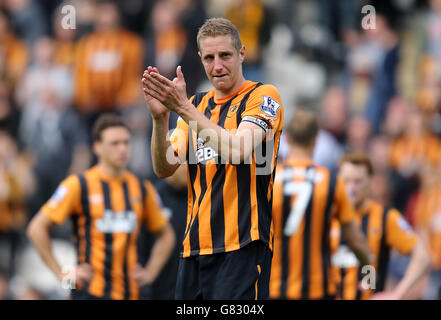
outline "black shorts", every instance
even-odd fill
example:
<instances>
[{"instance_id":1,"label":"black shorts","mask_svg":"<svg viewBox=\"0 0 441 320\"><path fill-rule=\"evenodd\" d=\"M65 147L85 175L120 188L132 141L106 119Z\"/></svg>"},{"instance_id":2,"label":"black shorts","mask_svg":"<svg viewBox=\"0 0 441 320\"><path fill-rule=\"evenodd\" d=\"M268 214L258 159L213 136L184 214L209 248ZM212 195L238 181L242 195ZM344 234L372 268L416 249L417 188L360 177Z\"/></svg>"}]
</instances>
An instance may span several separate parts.
<instances>
[{"instance_id":1,"label":"black shorts","mask_svg":"<svg viewBox=\"0 0 441 320\"><path fill-rule=\"evenodd\" d=\"M97 297L89 294L88 291L83 289L84 290L71 290L71 300L110 300L109 298L101 297Z\"/></svg>"},{"instance_id":2,"label":"black shorts","mask_svg":"<svg viewBox=\"0 0 441 320\"><path fill-rule=\"evenodd\" d=\"M254 241L239 250L230 252L196 256L181 259L179 264L177 281L176 286L175 299L180 300L193 300L197 299L214 300L253 300L268 299L269 295L269 284L271 267L272 253L270 249L261 241Z\"/></svg>"}]
</instances>

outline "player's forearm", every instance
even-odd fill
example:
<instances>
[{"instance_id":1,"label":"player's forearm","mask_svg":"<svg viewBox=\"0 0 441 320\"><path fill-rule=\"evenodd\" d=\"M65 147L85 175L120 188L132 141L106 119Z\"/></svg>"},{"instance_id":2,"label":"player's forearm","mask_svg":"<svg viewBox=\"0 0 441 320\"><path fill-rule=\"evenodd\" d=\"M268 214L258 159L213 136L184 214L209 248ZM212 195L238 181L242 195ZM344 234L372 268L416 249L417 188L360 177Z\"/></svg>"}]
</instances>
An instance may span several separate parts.
<instances>
[{"instance_id":1,"label":"player's forearm","mask_svg":"<svg viewBox=\"0 0 441 320\"><path fill-rule=\"evenodd\" d=\"M353 222L342 224L342 231L347 241L349 247L354 253L359 261L361 267L371 264L372 260L370 250L365 237L360 229Z\"/></svg>"},{"instance_id":2,"label":"player's forearm","mask_svg":"<svg viewBox=\"0 0 441 320\"><path fill-rule=\"evenodd\" d=\"M156 175L160 178L164 178L172 175L175 171L179 165L177 157L173 154L171 146L170 141L167 141L167 136L169 129L168 123L169 119L169 114L166 116L153 120L153 127L151 143L151 151L153 168Z\"/></svg>"},{"instance_id":3,"label":"player's forearm","mask_svg":"<svg viewBox=\"0 0 441 320\"><path fill-rule=\"evenodd\" d=\"M145 267L148 272L152 274L154 279L157 277L168 260L176 244L175 234L171 225L167 225L160 235L157 239L154 245L149 259Z\"/></svg>"},{"instance_id":4,"label":"player's forearm","mask_svg":"<svg viewBox=\"0 0 441 320\"><path fill-rule=\"evenodd\" d=\"M423 245L420 241L414 249L411 256L411 260L404 276L395 289L394 294L397 299L403 299L408 292L412 289L425 274L429 270L430 266L430 260L428 255Z\"/></svg>"},{"instance_id":5,"label":"player's forearm","mask_svg":"<svg viewBox=\"0 0 441 320\"><path fill-rule=\"evenodd\" d=\"M50 235L49 230L40 224L37 217L37 215L30 223L27 229L27 235L33 245L39 254L43 261L55 275L59 280L62 280L63 276L61 268L59 264L56 260L53 254L52 249Z\"/></svg>"},{"instance_id":6,"label":"player's forearm","mask_svg":"<svg viewBox=\"0 0 441 320\"><path fill-rule=\"evenodd\" d=\"M196 131L199 137L203 139L206 145L212 148L222 159L226 160L230 163L238 163L243 161L249 157L253 149L253 133L251 129L249 132L241 132L241 134L235 133L237 134L232 133L211 121L189 103L188 107L182 108L180 115L187 123L191 129Z\"/></svg>"}]
</instances>

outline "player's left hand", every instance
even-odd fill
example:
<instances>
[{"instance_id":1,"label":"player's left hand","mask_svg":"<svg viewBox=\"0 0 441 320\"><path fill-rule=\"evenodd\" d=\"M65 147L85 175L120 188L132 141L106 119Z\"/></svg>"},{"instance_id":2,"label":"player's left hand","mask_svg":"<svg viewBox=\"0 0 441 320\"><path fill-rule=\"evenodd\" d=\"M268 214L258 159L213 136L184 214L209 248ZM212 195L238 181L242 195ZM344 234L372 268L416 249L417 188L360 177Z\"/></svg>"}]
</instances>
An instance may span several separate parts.
<instances>
[{"instance_id":1,"label":"player's left hand","mask_svg":"<svg viewBox=\"0 0 441 320\"><path fill-rule=\"evenodd\" d=\"M145 268L144 268L138 264L136 264L132 270L131 276L132 280L135 280L138 284L140 286L152 284L156 277L152 272L150 272Z\"/></svg>"},{"instance_id":2,"label":"player's left hand","mask_svg":"<svg viewBox=\"0 0 441 320\"><path fill-rule=\"evenodd\" d=\"M178 115L187 102L188 104L188 99L186 91L186 84L182 70L181 66L178 66L176 70L177 77L175 77L172 81L163 76L159 73L155 72L150 73L145 75L145 82L146 93L159 101L164 105L170 110L176 112Z\"/></svg>"}]
</instances>

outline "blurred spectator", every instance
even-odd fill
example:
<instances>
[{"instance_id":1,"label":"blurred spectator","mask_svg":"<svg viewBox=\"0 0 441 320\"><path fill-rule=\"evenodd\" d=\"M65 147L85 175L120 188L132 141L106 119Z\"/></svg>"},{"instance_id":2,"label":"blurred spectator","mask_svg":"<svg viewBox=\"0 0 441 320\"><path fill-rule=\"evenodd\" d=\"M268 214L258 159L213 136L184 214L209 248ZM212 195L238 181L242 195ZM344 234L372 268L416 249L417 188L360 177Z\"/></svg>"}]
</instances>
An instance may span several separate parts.
<instances>
[{"instance_id":1,"label":"blurred spectator","mask_svg":"<svg viewBox=\"0 0 441 320\"><path fill-rule=\"evenodd\" d=\"M390 169L389 165L390 155L390 139L385 136L376 136L371 139L368 146L368 152L373 164L374 170L377 174L383 175L387 177L389 173Z\"/></svg>"},{"instance_id":2,"label":"blurred spectator","mask_svg":"<svg viewBox=\"0 0 441 320\"><path fill-rule=\"evenodd\" d=\"M156 0L152 1L138 0L114 0L118 5L119 10L122 17L122 24L129 30L138 34L142 34L144 30L146 24L146 20L149 20L149 15Z\"/></svg>"},{"instance_id":3,"label":"blurred spectator","mask_svg":"<svg viewBox=\"0 0 441 320\"><path fill-rule=\"evenodd\" d=\"M371 136L371 129L369 121L365 117L357 115L358 116L353 116L349 119L347 124L346 139L346 146L349 150L354 151L366 151L369 140Z\"/></svg>"},{"instance_id":4,"label":"blurred spectator","mask_svg":"<svg viewBox=\"0 0 441 320\"><path fill-rule=\"evenodd\" d=\"M332 2L325 0L318 0L320 7L320 23L327 28L335 40L348 44L351 43L354 36L354 32L358 29L361 11L360 8L360 1L346 0L341 0L336 2Z\"/></svg>"},{"instance_id":5,"label":"blurred spectator","mask_svg":"<svg viewBox=\"0 0 441 320\"><path fill-rule=\"evenodd\" d=\"M5 79L9 89L13 88L15 84L19 81L28 63L28 50L26 44L22 41L14 34L9 22L8 18L4 12L0 10L0 72L1 78Z\"/></svg>"},{"instance_id":6,"label":"blurred spectator","mask_svg":"<svg viewBox=\"0 0 441 320\"><path fill-rule=\"evenodd\" d=\"M125 119L125 123L129 126L131 133L131 152L128 167L137 177L144 179L149 179L151 182L158 178L153 173L153 169L150 154L150 143L151 127L152 123L150 114L145 106L137 106L126 110L125 109L122 115Z\"/></svg>"},{"instance_id":7,"label":"blurred spectator","mask_svg":"<svg viewBox=\"0 0 441 320\"><path fill-rule=\"evenodd\" d=\"M333 172L337 171L340 158L343 152L343 145L346 116L346 97L342 89L338 87L330 87L327 91L321 101L322 101L320 111L318 116L321 129L320 130L318 135L313 157L314 161L320 165L324 166Z\"/></svg>"},{"instance_id":8,"label":"blurred spectator","mask_svg":"<svg viewBox=\"0 0 441 320\"><path fill-rule=\"evenodd\" d=\"M24 147L34 160L34 172L36 176L38 187L31 203L31 214L35 214L37 209L49 198L57 186L68 172L80 172L89 165L88 155L87 136L74 110L70 108L72 95L72 79L69 69L53 64L54 44L50 38L42 38L37 41L34 50L35 61L25 75L18 91L18 99L22 104L23 111L20 123L20 138Z\"/></svg>"},{"instance_id":9,"label":"blurred spectator","mask_svg":"<svg viewBox=\"0 0 441 320\"><path fill-rule=\"evenodd\" d=\"M406 122L406 128L403 136L395 140L391 147L391 167L404 176L408 177L419 174L419 169L429 164L432 165L439 163L441 160L441 140L429 130L421 111L417 110L411 110Z\"/></svg>"},{"instance_id":10,"label":"blurred spectator","mask_svg":"<svg viewBox=\"0 0 441 320\"><path fill-rule=\"evenodd\" d=\"M427 54L436 59L438 63L438 68L441 63L441 0L429 0L430 10L425 21L426 23L425 29L426 37L425 41Z\"/></svg>"},{"instance_id":11,"label":"blurred spectator","mask_svg":"<svg viewBox=\"0 0 441 320\"><path fill-rule=\"evenodd\" d=\"M204 70L199 56L194 53L199 51L198 50L196 38L199 29L208 17L205 10L204 0L171 0L178 8L180 18L180 22L187 32L187 39L188 39L180 64L184 70L190 71L185 73L185 78L188 79L187 84L187 94L190 96L195 94L201 82L206 78Z\"/></svg>"},{"instance_id":12,"label":"blurred spectator","mask_svg":"<svg viewBox=\"0 0 441 320\"><path fill-rule=\"evenodd\" d=\"M382 51L379 63L375 68L372 79L372 85L365 112L367 118L371 124L374 133L378 133L381 127L382 122L387 110L388 102L397 94L396 79L400 52L399 39L396 27L392 22L391 18L385 16L377 13L376 16L376 29L367 29L366 33L369 38L378 43Z\"/></svg>"},{"instance_id":13,"label":"blurred spectator","mask_svg":"<svg viewBox=\"0 0 441 320\"><path fill-rule=\"evenodd\" d=\"M5 5L11 17L12 24L16 29L21 38L30 46L33 46L34 44L40 37L48 34L49 26L46 18L38 1L34 0L5 0Z\"/></svg>"},{"instance_id":14,"label":"blurred spectator","mask_svg":"<svg viewBox=\"0 0 441 320\"><path fill-rule=\"evenodd\" d=\"M88 118L88 126L91 126L96 117L100 112L109 111L114 111L132 106L141 96L139 77L142 73L142 41L139 36L126 30L121 26L118 8L114 2L106 0L99 0L95 12L95 28L93 32L81 38L78 45L75 60L75 106Z\"/></svg>"},{"instance_id":15,"label":"blurred spectator","mask_svg":"<svg viewBox=\"0 0 441 320\"><path fill-rule=\"evenodd\" d=\"M440 182L441 176L441 167L439 164L436 166L427 167L423 175L421 189L417 196L414 211L414 219L416 227L419 232L429 251L432 263L432 270L430 276L424 295L424 299L441 299L441 186Z\"/></svg>"},{"instance_id":16,"label":"blurred spectator","mask_svg":"<svg viewBox=\"0 0 441 320\"><path fill-rule=\"evenodd\" d=\"M176 75L176 68L181 60L185 49L188 37L186 31L180 23L178 10L172 1L160 1L155 4L152 13L152 19L151 17L153 31L152 40L154 41L153 45L154 51L154 57L150 57L151 61L150 65L155 65L162 74L167 77L173 79Z\"/></svg>"},{"instance_id":17,"label":"blurred spectator","mask_svg":"<svg viewBox=\"0 0 441 320\"><path fill-rule=\"evenodd\" d=\"M5 81L0 79L0 130L4 130L13 136L16 137L18 133L18 126L19 122L20 114L16 107L16 106L13 102L12 96Z\"/></svg>"},{"instance_id":18,"label":"blurred spectator","mask_svg":"<svg viewBox=\"0 0 441 320\"><path fill-rule=\"evenodd\" d=\"M198 28L203 24L205 15L203 8L192 0L168 0L164 1L160 1L155 4L151 13L151 24L146 32L145 65L153 65L157 66L161 73L172 80L176 75L176 67L180 64L185 75L187 84L187 94L190 96L195 93L200 83L204 78L204 73L199 56L195 54L198 51L196 41L196 36ZM194 20L188 21L201 13L203 15ZM171 122L175 122L176 118L172 113ZM194 38L190 38L190 34L195 34Z\"/></svg>"},{"instance_id":19,"label":"blurred spectator","mask_svg":"<svg viewBox=\"0 0 441 320\"><path fill-rule=\"evenodd\" d=\"M66 4L64 3L59 7L58 7L54 14L52 28L53 30L55 50L54 55L54 64L65 66L67 68L73 68L74 66L75 59L76 43L75 39L76 35L76 29L72 29L64 28L62 24L63 15L60 8Z\"/></svg>"},{"instance_id":20,"label":"blurred spectator","mask_svg":"<svg viewBox=\"0 0 441 320\"><path fill-rule=\"evenodd\" d=\"M25 159L18 151L17 145L11 136L6 132L0 130L0 299L9 297L9 288L8 284L9 278L15 273L15 258L19 248L21 235L27 222L27 212L26 203L27 197L33 190L35 185L31 173L29 166Z\"/></svg>"},{"instance_id":21,"label":"blurred spectator","mask_svg":"<svg viewBox=\"0 0 441 320\"><path fill-rule=\"evenodd\" d=\"M338 164L343 153L344 149L342 145L337 141L335 137L326 130L320 129L317 138L316 144L313 155L314 162L329 169L332 172L336 173L338 170Z\"/></svg>"},{"instance_id":22,"label":"blurred spectator","mask_svg":"<svg viewBox=\"0 0 441 320\"><path fill-rule=\"evenodd\" d=\"M207 18L206 10L205 9L204 0L170 0L177 9L180 17L180 21L188 33L189 44L197 51L197 42L196 40L199 27L204 23ZM191 54L194 55L194 53Z\"/></svg>"},{"instance_id":23,"label":"blurred spectator","mask_svg":"<svg viewBox=\"0 0 441 320\"><path fill-rule=\"evenodd\" d=\"M326 92L321 100L322 104L320 112L320 121L322 128L332 134L337 140L341 142L344 140L346 119L348 111L347 102L347 97L344 91L339 87L330 87Z\"/></svg>"},{"instance_id":24,"label":"blurred spectator","mask_svg":"<svg viewBox=\"0 0 441 320\"><path fill-rule=\"evenodd\" d=\"M273 23L270 11L261 0L240 0L233 1L225 13L225 17L231 21L237 28L240 34L242 42L246 49L246 53L243 68L244 77L249 80L261 82L265 82L262 66L262 51L265 45L269 42Z\"/></svg>"},{"instance_id":25,"label":"blurred spectator","mask_svg":"<svg viewBox=\"0 0 441 320\"><path fill-rule=\"evenodd\" d=\"M422 171L428 166L434 166L441 162L441 140L428 129L420 110L414 109L409 112L405 127L406 127L404 134L396 139L392 144L390 150L390 164L392 171L392 181L394 197L393 204L398 208L403 211L410 196L418 187L418 180Z\"/></svg>"},{"instance_id":26,"label":"blurred spectator","mask_svg":"<svg viewBox=\"0 0 441 320\"><path fill-rule=\"evenodd\" d=\"M407 122L410 115L410 107L408 103L404 98L397 96L390 101L385 117L382 130L384 134L393 139L399 138L404 132L407 126Z\"/></svg>"}]
</instances>

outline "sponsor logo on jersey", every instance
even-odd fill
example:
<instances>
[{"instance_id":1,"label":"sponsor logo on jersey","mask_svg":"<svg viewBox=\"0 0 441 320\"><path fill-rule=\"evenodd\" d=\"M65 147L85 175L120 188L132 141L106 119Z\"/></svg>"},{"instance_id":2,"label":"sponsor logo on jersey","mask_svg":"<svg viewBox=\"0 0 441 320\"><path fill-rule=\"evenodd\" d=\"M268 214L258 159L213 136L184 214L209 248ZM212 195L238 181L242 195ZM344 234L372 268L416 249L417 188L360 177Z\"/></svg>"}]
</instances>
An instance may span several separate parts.
<instances>
[{"instance_id":1,"label":"sponsor logo on jersey","mask_svg":"<svg viewBox=\"0 0 441 320\"><path fill-rule=\"evenodd\" d=\"M126 233L132 233L136 229L137 225L137 217L134 211L128 211L114 212L111 210L105 210L101 219L96 219L95 225L98 230L103 233L119 233L117 232Z\"/></svg>"},{"instance_id":2,"label":"sponsor logo on jersey","mask_svg":"<svg viewBox=\"0 0 441 320\"><path fill-rule=\"evenodd\" d=\"M91 204L98 204L103 202L103 196L100 194L93 194L89 196L89 200Z\"/></svg>"},{"instance_id":3,"label":"sponsor logo on jersey","mask_svg":"<svg viewBox=\"0 0 441 320\"><path fill-rule=\"evenodd\" d=\"M202 138L198 137L197 140L197 149L195 153L197 163L201 163L205 164L208 161L218 156L217 152L212 148L208 146L205 145L205 141Z\"/></svg>"}]
</instances>

